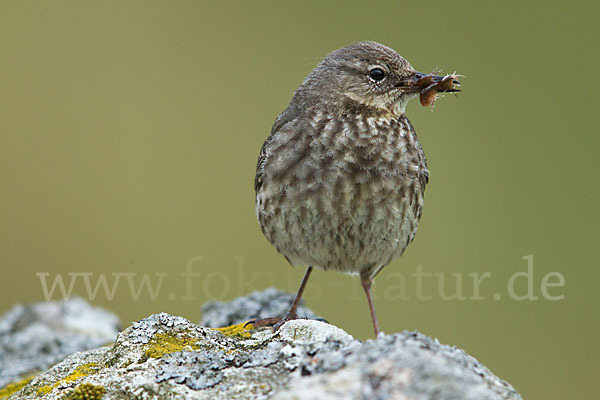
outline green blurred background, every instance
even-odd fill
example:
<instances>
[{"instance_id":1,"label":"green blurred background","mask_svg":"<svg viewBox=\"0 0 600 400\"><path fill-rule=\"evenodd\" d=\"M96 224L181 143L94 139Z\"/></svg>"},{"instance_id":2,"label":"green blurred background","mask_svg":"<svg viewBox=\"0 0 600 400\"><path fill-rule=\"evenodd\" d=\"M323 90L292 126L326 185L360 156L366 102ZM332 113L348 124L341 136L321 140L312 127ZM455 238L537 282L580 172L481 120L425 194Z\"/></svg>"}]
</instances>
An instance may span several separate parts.
<instances>
[{"instance_id":1,"label":"green blurred background","mask_svg":"<svg viewBox=\"0 0 600 400\"><path fill-rule=\"evenodd\" d=\"M385 333L416 329L467 350L530 399L598 398L599 346L597 234L598 214L597 148L599 7L591 2L522 1L486 2L283 2L115 1L4 1L0 3L0 237L0 314L16 303L44 300L39 273L60 274L93 272L92 283L100 274L125 273L149 274L155 284L157 273L167 273L155 301L145 292L135 301L124 277L112 301L100 290L93 303L118 312L124 325L163 310L197 321L205 299L228 299L270 286L295 292L304 270L290 268L260 233L254 214L253 180L257 155L276 115L285 108L294 89L326 53L357 40L376 40L395 48L418 69L427 72L436 67L463 75L464 92L437 101L434 113L414 102L407 109L428 157L431 174L420 231L405 255L382 271L374 288L380 323ZM373 337L367 307L357 278L319 271L313 276L304 299L312 309L360 339ZM413 274L418 266L430 273L462 273L464 294L472 295L470 272L491 273L480 289L485 300L445 301L439 297L436 279L427 279L423 291L434 296L430 301L416 300ZM506 296L509 276L527 269L526 255L534 255L534 288L538 301L515 301ZM540 283L548 272L560 272L566 285L549 289L551 295L565 295L561 301L548 301L541 296ZM398 272L405 274L407 300L398 299ZM191 259L194 272L190 294L182 275ZM75 282L73 293L86 297L85 285ZM521 280L516 291L523 294L526 285Z\"/></svg>"}]
</instances>

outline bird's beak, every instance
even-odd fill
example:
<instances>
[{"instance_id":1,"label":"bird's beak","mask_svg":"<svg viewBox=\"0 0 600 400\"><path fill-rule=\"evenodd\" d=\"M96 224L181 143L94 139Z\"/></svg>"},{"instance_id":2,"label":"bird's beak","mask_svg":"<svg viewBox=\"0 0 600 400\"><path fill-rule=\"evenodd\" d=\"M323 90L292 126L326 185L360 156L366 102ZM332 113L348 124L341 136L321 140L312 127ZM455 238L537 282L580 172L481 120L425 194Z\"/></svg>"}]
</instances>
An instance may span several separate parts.
<instances>
[{"instance_id":1,"label":"bird's beak","mask_svg":"<svg viewBox=\"0 0 600 400\"><path fill-rule=\"evenodd\" d=\"M396 86L408 92L421 92L427 89L433 88L435 87L437 92L456 92L461 90L455 87L455 85L459 86L462 84L456 79L459 75L453 74L442 76L417 72L403 80Z\"/></svg>"}]
</instances>

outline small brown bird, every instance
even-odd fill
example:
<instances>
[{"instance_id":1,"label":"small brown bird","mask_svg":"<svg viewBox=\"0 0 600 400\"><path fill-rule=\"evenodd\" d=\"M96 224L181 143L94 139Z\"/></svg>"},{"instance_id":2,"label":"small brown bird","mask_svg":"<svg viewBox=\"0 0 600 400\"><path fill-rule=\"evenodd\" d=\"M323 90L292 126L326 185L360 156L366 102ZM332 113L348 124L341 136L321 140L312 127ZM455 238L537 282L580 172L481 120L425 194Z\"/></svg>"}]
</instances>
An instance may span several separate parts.
<instances>
[{"instance_id":1,"label":"small brown bird","mask_svg":"<svg viewBox=\"0 0 600 400\"><path fill-rule=\"evenodd\" d=\"M412 125L404 113L409 100L420 96L422 105L431 105L438 92L452 92L459 83L455 75L439 76L416 72L410 64L393 49L374 42L359 42L332 52L311 72L294 94L289 105L277 118L260 152L255 179L256 211L261 228L267 238L292 265L308 265L299 290L288 312L281 317L250 321L255 326L272 326L275 331L285 322L297 318L296 309L313 267L359 275L368 301L375 334L379 332L371 291L372 280L382 268L401 255L415 236L423 205L424 192L429 176L425 157Z\"/></svg>"}]
</instances>

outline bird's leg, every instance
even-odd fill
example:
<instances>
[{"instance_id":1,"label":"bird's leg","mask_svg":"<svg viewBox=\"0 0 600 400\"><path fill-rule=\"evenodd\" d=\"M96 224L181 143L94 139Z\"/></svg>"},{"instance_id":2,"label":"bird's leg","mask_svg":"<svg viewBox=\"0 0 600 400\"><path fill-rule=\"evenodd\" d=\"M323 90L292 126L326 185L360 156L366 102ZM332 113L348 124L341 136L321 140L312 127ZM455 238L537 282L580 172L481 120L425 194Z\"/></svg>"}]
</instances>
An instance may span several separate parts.
<instances>
[{"instance_id":1,"label":"bird's leg","mask_svg":"<svg viewBox=\"0 0 600 400\"><path fill-rule=\"evenodd\" d=\"M249 321L244 325L252 324L256 328L266 326L271 326L274 332L278 330L284 323L291 320L298 319L297 308L302 297L303 292L306 286L308 280L312 271L312 266L308 266L305 273L297 293L290 307L286 313L281 317L275 317Z\"/></svg>"},{"instance_id":2,"label":"bird's leg","mask_svg":"<svg viewBox=\"0 0 600 400\"><path fill-rule=\"evenodd\" d=\"M360 274L361 280L361 284L365 292L367 299L373 326L375 334L375 337L377 337L379 333L379 328L377 319L371 291L371 287L373 280L370 275L370 271L366 270Z\"/></svg>"}]
</instances>

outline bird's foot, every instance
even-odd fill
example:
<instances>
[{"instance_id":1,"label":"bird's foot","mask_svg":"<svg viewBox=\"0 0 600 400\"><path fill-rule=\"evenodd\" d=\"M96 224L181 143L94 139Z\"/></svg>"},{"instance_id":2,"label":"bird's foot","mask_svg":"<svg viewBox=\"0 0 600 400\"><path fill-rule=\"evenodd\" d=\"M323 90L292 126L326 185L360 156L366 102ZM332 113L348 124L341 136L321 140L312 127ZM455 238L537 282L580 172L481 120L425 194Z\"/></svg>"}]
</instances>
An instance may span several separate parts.
<instances>
[{"instance_id":1,"label":"bird's foot","mask_svg":"<svg viewBox=\"0 0 600 400\"><path fill-rule=\"evenodd\" d=\"M300 319L300 318L295 311L288 311L284 316L280 317L273 317L267 318L248 321L244 326L252 325L253 328L258 328L268 326L272 327L273 332L276 332L282 325L291 320Z\"/></svg>"}]
</instances>

